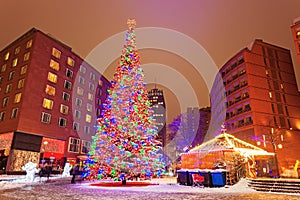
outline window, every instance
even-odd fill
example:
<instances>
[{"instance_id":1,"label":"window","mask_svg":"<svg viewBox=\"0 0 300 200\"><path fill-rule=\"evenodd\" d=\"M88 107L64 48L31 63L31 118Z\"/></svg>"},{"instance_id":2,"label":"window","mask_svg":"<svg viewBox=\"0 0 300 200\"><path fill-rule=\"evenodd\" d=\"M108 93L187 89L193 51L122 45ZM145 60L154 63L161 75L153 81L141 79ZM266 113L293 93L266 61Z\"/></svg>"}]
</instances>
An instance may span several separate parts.
<instances>
[{"instance_id":1,"label":"window","mask_svg":"<svg viewBox=\"0 0 300 200\"><path fill-rule=\"evenodd\" d=\"M68 151L71 152L79 152L79 149L80 139L75 138L71 137L69 139L69 146Z\"/></svg>"},{"instance_id":2,"label":"window","mask_svg":"<svg viewBox=\"0 0 300 200\"><path fill-rule=\"evenodd\" d=\"M75 62L72 58L68 57L67 62L68 65L72 67L74 67L74 64Z\"/></svg>"},{"instance_id":3,"label":"window","mask_svg":"<svg viewBox=\"0 0 300 200\"><path fill-rule=\"evenodd\" d=\"M102 89L101 88L97 88L97 95L100 96L102 95Z\"/></svg>"},{"instance_id":4,"label":"window","mask_svg":"<svg viewBox=\"0 0 300 200\"><path fill-rule=\"evenodd\" d=\"M78 131L79 131L79 123L75 122L73 122L73 130Z\"/></svg>"},{"instance_id":5,"label":"window","mask_svg":"<svg viewBox=\"0 0 300 200\"><path fill-rule=\"evenodd\" d=\"M60 107L60 112L63 114L68 114L68 108L69 110L68 106L61 104Z\"/></svg>"},{"instance_id":6,"label":"window","mask_svg":"<svg viewBox=\"0 0 300 200\"><path fill-rule=\"evenodd\" d=\"M72 71L68 69L66 69L66 76L69 78L73 78L73 71Z\"/></svg>"},{"instance_id":7,"label":"window","mask_svg":"<svg viewBox=\"0 0 300 200\"><path fill-rule=\"evenodd\" d=\"M77 90L77 94L82 96L84 92L84 90L82 88L78 87Z\"/></svg>"},{"instance_id":8,"label":"window","mask_svg":"<svg viewBox=\"0 0 300 200\"><path fill-rule=\"evenodd\" d=\"M91 73L90 74L90 79L93 81L95 81L95 74Z\"/></svg>"},{"instance_id":9,"label":"window","mask_svg":"<svg viewBox=\"0 0 300 200\"><path fill-rule=\"evenodd\" d=\"M27 65L25 65L21 67L20 75L21 74L22 75L26 73L27 71Z\"/></svg>"},{"instance_id":10,"label":"window","mask_svg":"<svg viewBox=\"0 0 300 200\"><path fill-rule=\"evenodd\" d=\"M15 96L14 103L19 103L21 100L22 93L17 93Z\"/></svg>"},{"instance_id":11,"label":"window","mask_svg":"<svg viewBox=\"0 0 300 200\"><path fill-rule=\"evenodd\" d=\"M50 68L55 69L53 70L59 71L59 63L51 59L50 62Z\"/></svg>"},{"instance_id":12,"label":"window","mask_svg":"<svg viewBox=\"0 0 300 200\"><path fill-rule=\"evenodd\" d=\"M26 45L26 49L30 48L32 45L32 39L28 41Z\"/></svg>"},{"instance_id":13,"label":"window","mask_svg":"<svg viewBox=\"0 0 300 200\"><path fill-rule=\"evenodd\" d=\"M86 154L89 152L91 143L88 141L82 140L82 142L81 153Z\"/></svg>"},{"instance_id":14,"label":"window","mask_svg":"<svg viewBox=\"0 0 300 200\"><path fill-rule=\"evenodd\" d=\"M66 80L65 79L64 86L65 88L69 90L71 90L72 84L72 83Z\"/></svg>"},{"instance_id":15,"label":"window","mask_svg":"<svg viewBox=\"0 0 300 200\"><path fill-rule=\"evenodd\" d=\"M79 107L83 106L82 105L82 100L78 98L76 98L76 105Z\"/></svg>"},{"instance_id":16,"label":"window","mask_svg":"<svg viewBox=\"0 0 300 200\"><path fill-rule=\"evenodd\" d=\"M71 101L70 100L70 94L69 94L65 92L63 92L63 94L62 99L67 102Z\"/></svg>"},{"instance_id":17,"label":"window","mask_svg":"<svg viewBox=\"0 0 300 200\"><path fill-rule=\"evenodd\" d=\"M90 83L89 84L89 89L92 91L94 91L95 87L94 84Z\"/></svg>"},{"instance_id":18,"label":"window","mask_svg":"<svg viewBox=\"0 0 300 200\"><path fill-rule=\"evenodd\" d=\"M50 124L51 118L51 114L43 112L42 113L41 122L45 123Z\"/></svg>"},{"instance_id":19,"label":"window","mask_svg":"<svg viewBox=\"0 0 300 200\"><path fill-rule=\"evenodd\" d=\"M20 79L18 82L18 89L20 89L24 87L25 79Z\"/></svg>"},{"instance_id":20,"label":"window","mask_svg":"<svg viewBox=\"0 0 300 200\"><path fill-rule=\"evenodd\" d=\"M11 119L16 118L17 118L18 110L18 108L13 108L11 115Z\"/></svg>"},{"instance_id":21,"label":"window","mask_svg":"<svg viewBox=\"0 0 300 200\"><path fill-rule=\"evenodd\" d=\"M16 48L15 51L15 55L19 54L20 52L20 46Z\"/></svg>"},{"instance_id":22,"label":"window","mask_svg":"<svg viewBox=\"0 0 300 200\"><path fill-rule=\"evenodd\" d=\"M93 94L89 93L88 94L88 99L92 101L93 101Z\"/></svg>"},{"instance_id":23,"label":"window","mask_svg":"<svg viewBox=\"0 0 300 200\"><path fill-rule=\"evenodd\" d=\"M15 58L12 63L12 67L16 67L18 63L18 58Z\"/></svg>"},{"instance_id":24,"label":"window","mask_svg":"<svg viewBox=\"0 0 300 200\"><path fill-rule=\"evenodd\" d=\"M79 77L79 83L83 85L84 85L84 78L80 76Z\"/></svg>"},{"instance_id":25,"label":"window","mask_svg":"<svg viewBox=\"0 0 300 200\"><path fill-rule=\"evenodd\" d=\"M99 117L101 113L101 109L97 108L96 111L96 116Z\"/></svg>"},{"instance_id":26,"label":"window","mask_svg":"<svg viewBox=\"0 0 300 200\"><path fill-rule=\"evenodd\" d=\"M3 63L1 70L1 72L5 72L6 70L6 66L8 65L4 64Z\"/></svg>"},{"instance_id":27,"label":"window","mask_svg":"<svg viewBox=\"0 0 300 200\"><path fill-rule=\"evenodd\" d=\"M81 113L79 110L75 110L75 118L80 119Z\"/></svg>"},{"instance_id":28,"label":"window","mask_svg":"<svg viewBox=\"0 0 300 200\"><path fill-rule=\"evenodd\" d=\"M86 122L90 123L91 121L91 115L87 114L86 115Z\"/></svg>"},{"instance_id":29,"label":"window","mask_svg":"<svg viewBox=\"0 0 300 200\"><path fill-rule=\"evenodd\" d=\"M80 72L84 74L86 73L86 68L85 67L81 65L80 68Z\"/></svg>"},{"instance_id":30,"label":"window","mask_svg":"<svg viewBox=\"0 0 300 200\"><path fill-rule=\"evenodd\" d=\"M4 59L5 61L9 59L10 53L8 52L4 55Z\"/></svg>"},{"instance_id":31,"label":"window","mask_svg":"<svg viewBox=\"0 0 300 200\"><path fill-rule=\"evenodd\" d=\"M50 110L53 108L53 101L49 99L45 98L44 97L43 103L43 107Z\"/></svg>"},{"instance_id":32,"label":"window","mask_svg":"<svg viewBox=\"0 0 300 200\"><path fill-rule=\"evenodd\" d=\"M0 85L2 83L3 79L3 77L0 77ZM0 89L0 91L1 91L1 90Z\"/></svg>"},{"instance_id":33,"label":"window","mask_svg":"<svg viewBox=\"0 0 300 200\"><path fill-rule=\"evenodd\" d=\"M4 121L5 117L5 111L2 111L0 114L0 121Z\"/></svg>"},{"instance_id":34,"label":"window","mask_svg":"<svg viewBox=\"0 0 300 200\"><path fill-rule=\"evenodd\" d=\"M12 84L8 84L6 87L6 89L5 93L9 93L10 92L12 88Z\"/></svg>"},{"instance_id":35,"label":"window","mask_svg":"<svg viewBox=\"0 0 300 200\"><path fill-rule=\"evenodd\" d=\"M51 85L46 85L46 89L45 90L46 94L50 95L51 96L55 96L55 91L56 91L55 87L49 86Z\"/></svg>"},{"instance_id":36,"label":"window","mask_svg":"<svg viewBox=\"0 0 300 200\"><path fill-rule=\"evenodd\" d=\"M67 121L65 118L61 118L60 116L59 121L59 126L62 127L66 127L66 121Z\"/></svg>"},{"instance_id":37,"label":"window","mask_svg":"<svg viewBox=\"0 0 300 200\"><path fill-rule=\"evenodd\" d=\"M101 87L103 83L100 79L98 82L99 87L100 85Z\"/></svg>"},{"instance_id":38,"label":"window","mask_svg":"<svg viewBox=\"0 0 300 200\"><path fill-rule=\"evenodd\" d=\"M48 80L51 82L56 83L57 81L57 75L54 74L50 72L48 72Z\"/></svg>"},{"instance_id":39,"label":"window","mask_svg":"<svg viewBox=\"0 0 300 200\"><path fill-rule=\"evenodd\" d=\"M58 59L60 59L61 53L62 52L55 48L52 48L52 56L53 56Z\"/></svg>"},{"instance_id":40,"label":"window","mask_svg":"<svg viewBox=\"0 0 300 200\"><path fill-rule=\"evenodd\" d=\"M101 106L102 101L101 100L99 97L97 100L97 105L100 106Z\"/></svg>"},{"instance_id":41,"label":"window","mask_svg":"<svg viewBox=\"0 0 300 200\"><path fill-rule=\"evenodd\" d=\"M30 56L30 52L28 52L24 54L23 61L28 61Z\"/></svg>"},{"instance_id":42,"label":"window","mask_svg":"<svg viewBox=\"0 0 300 200\"><path fill-rule=\"evenodd\" d=\"M299 38L300 36L300 31L297 31L296 34L296 38Z\"/></svg>"},{"instance_id":43,"label":"window","mask_svg":"<svg viewBox=\"0 0 300 200\"><path fill-rule=\"evenodd\" d=\"M16 71L11 71L9 74L8 80L12 80L14 78L15 72Z\"/></svg>"},{"instance_id":44,"label":"window","mask_svg":"<svg viewBox=\"0 0 300 200\"><path fill-rule=\"evenodd\" d=\"M2 107L6 107L7 106L9 101L9 97L5 97L3 100Z\"/></svg>"},{"instance_id":45,"label":"window","mask_svg":"<svg viewBox=\"0 0 300 200\"><path fill-rule=\"evenodd\" d=\"M87 111L92 112L92 105L91 104L87 104Z\"/></svg>"},{"instance_id":46,"label":"window","mask_svg":"<svg viewBox=\"0 0 300 200\"><path fill-rule=\"evenodd\" d=\"M89 134L90 132L90 127L86 126L84 128L84 133Z\"/></svg>"}]
</instances>

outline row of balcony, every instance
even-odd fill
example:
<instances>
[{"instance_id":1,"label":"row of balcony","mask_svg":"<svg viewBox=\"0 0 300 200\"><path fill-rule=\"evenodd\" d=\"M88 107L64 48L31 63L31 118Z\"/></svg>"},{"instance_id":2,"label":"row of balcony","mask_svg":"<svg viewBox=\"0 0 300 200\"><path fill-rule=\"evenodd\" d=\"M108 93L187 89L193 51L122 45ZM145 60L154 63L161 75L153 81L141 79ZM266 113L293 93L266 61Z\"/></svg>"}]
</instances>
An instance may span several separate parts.
<instances>
[{"instance_id":1,"label":"row of balcony","mask_svg":"<svg viewBox=\"0 0 300 200\"><path fill-rule=\"evenodd\" d=\"M241 88L242 88L248 85L247 81L243 80L245 81L240 82L239 84L234 86L233 89L229 90L226 92L225 93L226 96L228 96Z\"/></svg>"},{"instance_id":2,"label":"row of balcony","mask_svg":"<svg viewBox=\"0 0 300 200\"><path fill-rule=\"evenodd\" d=\"M222 83L226 86L227 85L238 78L239 77L245 74L246 72L244 68L243 70L242 70L238 73L234 75L226 81L225 81Z\"/></svg>"},{"instance_id":3,"label":"row of balcony","mask_svg":"<svg viewBox=\"0 0 300 200\"><path fill-rule=\"evenodd\" d=\"M247 112L251 110L251 108L249 104L248 104L244 106L244 110L242 107L235 110L237 111L233 112L226 113L226 120L227 120L242 113L243 113Z\"/></svg>"},{"instance_id":4,"label":"row of balcony","mask_svg":"<svg viewBox=\"0 0 300 200\"><path fill-rule=\"evenodd\" d=\"M240 58L237 62L234 63L223 72L222 73L222 77L223 77L231 71L233 70L238 66L243 63L244 63L244 58Z\"/></svg>"},{"instance_id":5,"label":"row of balcony","mask_svg":"<svg viewBox=\"0 0 300 200\"><path fill-rule=\"evenodd\" d=\"M240 96L237 97L233 100L228 101L230 102L226 102L226 106L227 108L235 104L236 103L237 103L245 99L249 98L249 94L250 93L246 92L244 93Z\"/></svg>"}]
</instances>

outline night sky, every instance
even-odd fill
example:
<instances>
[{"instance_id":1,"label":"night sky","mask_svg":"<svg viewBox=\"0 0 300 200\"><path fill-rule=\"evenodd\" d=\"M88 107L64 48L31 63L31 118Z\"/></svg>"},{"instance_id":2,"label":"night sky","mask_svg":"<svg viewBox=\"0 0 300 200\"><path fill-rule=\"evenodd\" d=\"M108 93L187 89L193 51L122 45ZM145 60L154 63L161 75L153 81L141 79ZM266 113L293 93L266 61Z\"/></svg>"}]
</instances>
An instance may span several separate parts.
<instances>
[{"instance_id":1,"label":"night sky","mask_svg":"<svg viewBox=\"0 0 300 200\"><path fill-rule=\"evenodd\" d=\"M99 0L88 0L84 1L76 0L28 0L24 1L16 0L0 0L0 50L6 46L33 27L50 34L57 39L72 47L73 51L83 58L87 57L94 48L106 39L127 29L126 20L134 17L137 21L137 28L148 27L157 27L171 29L181 33L197 41L207 52L215 63L217 67L221 67L230 58L256 38L262 39L266 42L280 46L291 50L297 81L300 86L300 67L297 60L290 28L294 19L300 16L300 0L253 0L249 1L233 0L116 0L109 1ZM153 63L160 63L173 69L186 78L195 92L200 107L209 105L208 89L199 75L195 75L192 67L184 58L165 51L152 49L144 49L140 51L142 64ZM168 85L161 86L159 77L151 77L152 81L157 83L157 87L165 90L167 101L167 106L172 109L172 113L168 111L168 122L181 111L178 108L179 102L176 92L170 90ZM117 59L105 70L104 74L109 80L117 64ZM120 54L123 43L116 47ZM137 34L137 46L140 44ZM153 87L152 83L147 87Z\"/></svg>"}]
</instances>

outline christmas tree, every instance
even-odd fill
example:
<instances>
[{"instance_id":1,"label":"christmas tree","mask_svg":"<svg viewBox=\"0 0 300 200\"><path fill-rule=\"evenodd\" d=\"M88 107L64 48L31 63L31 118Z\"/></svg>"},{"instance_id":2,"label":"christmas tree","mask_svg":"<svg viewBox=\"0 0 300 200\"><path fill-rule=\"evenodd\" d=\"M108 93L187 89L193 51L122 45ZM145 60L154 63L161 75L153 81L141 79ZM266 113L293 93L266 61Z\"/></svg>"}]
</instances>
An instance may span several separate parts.
<instances>
[{"instance_id":1,"label":"christmas tree","mask_svg":"<svg viewBox=\"0 0 300 200\"><path fill-rule=\"evenodd\" d=\"M157 128L154 124L153 115L147 95L146 85L143 81L143 71L140 65L138 51L137 53L135 38L135 29L136 21L128 19L128 30L126 34L126 43L123 49L119 64L116 70L112 81L111 82L111 87L108 91L108 96L102 108L104 108L98 121L98 127L95 136L93 136L91 148L84 169L85 173L82 175L87 179L93 180L96 179L113 178L116 180L125 175L128 177L141 177L150 178L154 176L161 176L164 168L163 157L160 151L160 147L159 142L155 139L157 135Z\"/></svg>"}]
</instances>

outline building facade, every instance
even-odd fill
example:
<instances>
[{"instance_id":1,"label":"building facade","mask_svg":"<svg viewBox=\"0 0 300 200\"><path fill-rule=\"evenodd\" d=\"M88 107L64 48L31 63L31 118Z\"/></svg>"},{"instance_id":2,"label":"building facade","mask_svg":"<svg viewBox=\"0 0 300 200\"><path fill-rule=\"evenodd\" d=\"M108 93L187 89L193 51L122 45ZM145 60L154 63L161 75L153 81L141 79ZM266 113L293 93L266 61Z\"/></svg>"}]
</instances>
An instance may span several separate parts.
<instances>
[{"instance_id":1,"label":"building facade","mask_svg":"<svg viewBox=\"0 0 300 200\"><path fill-rule=\"evenodd\" d=\"M97 116L101 111L101 103L106 97L106 91L110 84L105 77L101 76L94 68L73 52L71 48L59 41L37 29L33 28L3 49L0 53L0 143L1 160L6 159L6 171L20 171L22 166L29 161L38 163L43 162L48 162L54 165L62 165L66 162L75 162L79 155L86 154L89 148L91 137L95 133L94 128Z\"/></svg>"},{"instance_id":2,"label":"building facade","mask_svg":"<svg viewBox=\"0 0 300 200\"><path fill-rule=\"evenodd\" d=\"M155 120L155 125L157 126L158 130L158 137L157 139L162 143L162 147L164 147L166 144L166 106L163 93L163 90L160 90L156 88L149 90L148 93L148 98L150 102L151 106L153 110L153 116Z\"/></svg>"},{"instance_id":3,"label":"building facade","mask_svg":"<svg viewBox=\"0 0 300 200\"><path fill-rule=\"evenodd\" d=\"M300 17L297 18L293 20L293 25L291 27L292 35L295 46L296 51L298 59L299 65L300 63Z\"/></svg>"},{"instance_id":4,"label":"building facade","mask_svg":"<svg viewBox=\"0 0 300 200\"><path fill-rule=\"evenodd\" d=\"M257 163L260 172L264 173L263 176L267 176L273 171L279 171L280 175L287 169L294 165L300 157L297 151L300 140L300 103L294 70L289 50L267 43L261 40L255 40L247 47L243 49L230 59L220 70L215 80L214 86L210 94L212 111L212 117L217 125L224 124L228 133L232 134L238 138L263 148L270 152L274 152L277 158L274 163Z\"/></svg>"}]
</instances>

